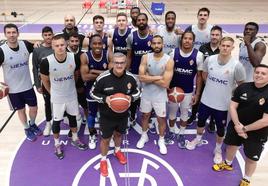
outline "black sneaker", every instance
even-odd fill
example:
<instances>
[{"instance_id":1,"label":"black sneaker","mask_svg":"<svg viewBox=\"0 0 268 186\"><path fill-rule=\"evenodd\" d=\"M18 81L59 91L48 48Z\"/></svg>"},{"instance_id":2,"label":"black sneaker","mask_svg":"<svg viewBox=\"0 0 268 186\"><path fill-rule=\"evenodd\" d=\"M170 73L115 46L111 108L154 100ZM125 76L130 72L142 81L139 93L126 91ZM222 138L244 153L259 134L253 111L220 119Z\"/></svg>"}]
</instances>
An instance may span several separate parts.
<instances>
[{"instance_id":1,"label":"black sneaker","mask_svg":"<svg viewBox=\"0 0 268 186\"><path fill-rule=\"evenodd\" d=\"M88 146L80 141L78 138L77 140L73 141L71 141L71 144L76 147L80 150L84 150L83 151L88 149Z\"/></svg>"},{"instance_id":2,"label":"black sneaker","mask_svg":"<svg viewBox=\"0 0 268 186\"><path fill-rule=\"evenodd\" d=\"M215 133L216 132L216 128L214 120L210 120L209 125L208 123L207 129L209 133Z\"/></svg>"},{"instance_id":3,"label":"black sneaker","mask_svg":"<svg viewBox=\"0 0 268 186\"><path fill-rule=\"evenodd\" d=\"M187 125L190 126L194 123L192 122L196 120L196 116L192 115L191 116L187 121Z\"/></svg>"},{"instance_id":4,"label":"black sneaker","mask_svg":"<svg viewBox=\"0 0 268 186\"><path fill-rule=\"evenodd\" d=\"M57 145L56 147L55 145L55 154L59 160L63 159L64 158L64 154L61 148L61 145Z\"/></svg>"},{"instance_id":5,"label":"black sneaker","mask_svg":"<svg viewBox=\"0 0 268 186\"><path fill-rule=\"evenodd\" d=\"M42 130L35 124L31 125L30 126L31 131L32 130L35 135L39 136L43 134Z\"/></svg>"}]
</instances>

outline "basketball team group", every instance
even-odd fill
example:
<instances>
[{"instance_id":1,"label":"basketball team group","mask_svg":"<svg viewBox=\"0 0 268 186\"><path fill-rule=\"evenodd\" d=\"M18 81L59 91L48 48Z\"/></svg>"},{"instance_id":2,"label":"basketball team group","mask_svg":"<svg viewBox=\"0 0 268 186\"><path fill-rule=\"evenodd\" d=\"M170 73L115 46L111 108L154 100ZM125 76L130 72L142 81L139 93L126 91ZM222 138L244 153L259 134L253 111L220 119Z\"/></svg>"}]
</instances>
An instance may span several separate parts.
<instances>
[{"instance_id":1,"label":"basketball team group","mask_svg":"<svg viewBox=\"0 0 268 186\"><path fill-rule=\"evenodd\" d=\"M9 90L8 99L12 107L16 110L20 121L23 125L26 136L29 141L35 141L39 135L49 136L52 130L55 144L55 154L58 159L64 159L64 152L60 142L60 123L65 118L70 128L68 135L72 145L80 150L95 149L97 140L96 120L99 120L100 148L101 157L100 164L100 175L107 177L108 173L107 154L110 146L114 147L114 155L122 165L127 163L126 157L120 148L123 134L130 128L136 126L137 110L141 112L141 123L142 131L139 140L135 142L138 149L142 149L149 140L147 132L155 127L150 122L152 113L156 116L159 138L157 143L160 154L164 155L168 153L167 145L171 137L176 140L179 148L193 150L200 147L203 142L202 137L205 132L215 133L216 141L213 160L215 164L212 167L214 171L233 171L232 165L237 151L242 145L245 155L245 173L238 184L242 186L249 186L251 178L255 170L268 136L268 66L261 62L266 53L266 44L257 35L259 28L258 24L254 22L246 22L239 47L239 56L231 56L234 48L234 38L227 36L223 37L223 31L220 26L207 24L211 10L205 7L198 10L197 15L197 24L193 24L184 30L176 26L176 12L168 11L165 15L165 24L154 28L148 25L148 18L146 13L141 13L139 7L133 7L130 11L131 20L128 24L128 16L124 13L118 13L116 17L116 24L112 30L104 31L104 17L100 15L93 16L93 25L94 29L85 35L79 32L76 26L75 17L69 14L64 17L64 28L61 33L53 33L52 27L46 26L42 29L43 41L34 43L24 40L18 40L19 33L17 25L11 23L4 26L4 34L7 40L0 48L0 65L3 69L4 81ZM37 92L44 96L46 124L43 132L35 123L37 112L37 100L30 73L29 64L29 56L32 52L32 60L34 83ZM195 138L191 141L186 140L185 135L186 128L197 120L197 133ZM89 131L89 137L86 143L82 142L77 134L82 123L86 123ZM221 150L224 142L226 146L226 151ZM27 104L29 111L25 112Z\"/></svg>"}]
</instances>

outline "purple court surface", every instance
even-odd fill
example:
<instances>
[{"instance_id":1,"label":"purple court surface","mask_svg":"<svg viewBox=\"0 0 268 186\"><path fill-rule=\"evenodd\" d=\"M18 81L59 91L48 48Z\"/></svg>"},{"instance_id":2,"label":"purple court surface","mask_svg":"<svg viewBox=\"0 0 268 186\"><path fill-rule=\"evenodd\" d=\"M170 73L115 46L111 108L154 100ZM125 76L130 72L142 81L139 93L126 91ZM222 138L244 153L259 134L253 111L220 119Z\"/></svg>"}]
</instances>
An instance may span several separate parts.
<instances>
[{"instance_id":1,"label":"purple court surface","mask_svg":"<svg viewBox=\"0 0 268 186\"><path fill-rule=\"evenodd\" d=\"M125 146L122 149L128 157L128 162L127 166L121 165L113 155L110 148L108 159L109 167L109 177L105 178L99 174L100 149L81 151L72 146L66 135L61 135L62 143L64 147L65 156L63 160L58 160L54 154L54 142L52 136L48 137L39 136L37 141L31 142L24 140L16 154L11 167L9 185L12 186L19 186L23 185L32 186L66 186L70 185L89 186L107 185L118 186L137 186L183 186L211 186L215 185L220 186L237 186L242 175L238 160L233 161L234 170L230 172L226 171L222 172L215 172L212 170L213 160L213 151L215 143L215 138L214 134L205 134L203 139L207 140L208 144L202 146L193 151L178 148L176 140L172 141L168 146L168 155L161 155L156 144L158 138L157 135L149 133L149 141L142 150L136 148L135 146L140 136L137 131L140 127L138 123L134 129L130 129L128 135L124 136L124 142ZM83 135L85 132L85 125L82 125L79 134L83 142L88 142L88 135ZM68 129L66 124L61 124L64 133L67 134ZM195 135L189 134L185 137L191 141ZM44 121L40 126L44 129ZM190 128L194 128L195 125Z\"/></svg>"},{"instance_id":2,"label":"purple court surface","mask_svg":"<svg viewBox=\"0 0 268 186\"><path fill-rule=\"evenodd\" d=\"M62 24L23 24L18 24L21 33L40 33L43 27L46 26L51 26L53 29L55 33L59 32L63 29L64 25ZM225 33L242 33L244 29L244 25L242 24L219 24L221 25ZM91 27L92 29L92 25L85 24L81 24L79 25L78 26L80 31L83 32L87 32ZM268 24L260 24L259 27L259 33L267 33L268 29ZM183 29L190 25L188 24L182 24L180 25L179 26ZM110 29L114 26L112 25L105 25L105 29ZM4 24L0 24L0 33L2 33ZM152 27L155 27L155 25L152 25Z\"/></svg>"}]
</instances>

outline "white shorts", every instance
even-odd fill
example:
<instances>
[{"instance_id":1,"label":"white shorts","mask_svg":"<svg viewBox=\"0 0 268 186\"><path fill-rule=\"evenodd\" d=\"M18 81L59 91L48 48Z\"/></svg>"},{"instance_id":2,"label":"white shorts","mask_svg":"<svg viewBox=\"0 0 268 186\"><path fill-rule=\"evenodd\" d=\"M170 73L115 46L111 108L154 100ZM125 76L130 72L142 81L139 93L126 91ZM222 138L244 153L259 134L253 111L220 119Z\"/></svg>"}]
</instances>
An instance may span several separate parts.
<instances>
[{"instance_id":1,"label":"white shorts","mask_svg":"<svg viewBox=\"0 0 268 186\"><path fill-rule=\"evenodd\" d=\"M155 112L158 117L166 117L166 101L159 102L155 102L154 100L154 102L147 99L141 98L140 109L141 112L144 113L150 113L153 108Z\"/></svg>"},{"instance_id":2,"label":"white shorts","mask_svg":"<svg viewBox=\"0 0 268 186\"><path fill-rule=\"evenodd\" d=\"M73 116L77 116L79 112L78 102L77 99L76 99L72 101L67 103L52 103L53 111L53 120L58 121L63 120L64 113L65 111L69 114Z\"/></svg>"},{"instance_id":3,"label":"white shorts","mask_svg":"<svg viewBox=\"0 0 268 186\"><path fill-rule=\"evenodd\" d=\"M185 96L182 102L178 103L168 102L169 119L171 120L175 120L177 117L177 113L179 106L180 108L180 119L183 121L187 121L188 119L188 110L192 107L191 103L192 99L192 93L185 93Z\"/></svg>"}]
</instances>

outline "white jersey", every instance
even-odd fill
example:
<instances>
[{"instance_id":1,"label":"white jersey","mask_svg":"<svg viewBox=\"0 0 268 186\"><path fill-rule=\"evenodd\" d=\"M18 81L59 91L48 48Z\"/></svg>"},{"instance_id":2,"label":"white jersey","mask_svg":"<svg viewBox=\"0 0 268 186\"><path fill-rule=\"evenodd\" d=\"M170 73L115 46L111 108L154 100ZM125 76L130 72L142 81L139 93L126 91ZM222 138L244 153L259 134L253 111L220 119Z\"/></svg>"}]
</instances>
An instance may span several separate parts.
<instances>
[{"instance_id":1,"label":"white jersey","mask_svg":"<svg viewBox=\"0 0 268 186\"><path fill-rule=\"evenodd\" d=\"M175 35L175 30L171 31L173 32L168 32L165 25L160 25L157 29L157 34L163 37L164 45L163 52L169 55L172 51L174 49L178 47L179 47L180 38L176 33Z\"/></svg>"},{"instance_id":2,"label":"white jersey","mask_svg":"<svg viewBox=\"0 0 268 186\"><path fill-rule=\"evenodd\" d=\"M26 91L32 88L32 83L30 75L29 64L29 53L23 41L18 41L19 49L18 51L13 51L6 43L1 46L2 49L4 54L4 61L2 65L3 69L4 79L5 83L9 86L9 93L17 93Z\"/></svg>"},{"instance_id":3,"label":"white jersey","mask_svg":"<svg viewBox=\"0 0 268 186\"><path fill-rule=\"evenodd\" d=\"M239 50L239 61L241 62L245 69L246 73L246 82L252 82L253 80L254 67L252 65L249 60L248 52L247 47L246 47L244 42L243 41L240 45ZM254 49L256 44L259 42L262 42L260 38L256 38L251 44L252 48Z\"/></svg>"},{"instance_id":4,"label":"white jersey","mask_svg":"<svg viewBox=\"0 0 268 186\"><path fill-rule=\"evenodd\" d=\"M200 46L209 42L210 42L210 33L211 29L213 26L208 24L206 28L204 30L200 30L198 27L198 25L194 24L196 25L192 25L192 31L195 35L194 49L195 47L198 51L199 50Z\"/></svg>"},{"instance_id":5,"label":"white jersey","mask_svg":"<svg viewBox=\"0 0 268 186\"><path fill-rule=\"evenodd\" d=\"M218 59L218 55L208 56L205 61L203 70L208 73L208 74L204 90L201 98L201 102L211 108L222 111L227 111L229 106L233 90L236 86L236 82L245 80L245 71L240 62L232 57L225 65L220 65Z\"/></svg>"},{"instance_id":6,"label":"white jersey","mask_svg":"<svg viewBox=\"0 0 268 186\"><path fill-rule=\"evenodd\" d=\"M165 101L163 102L167 101L167 95L166 88L164 88L160 86L153 83L144 83L143 82L142 87L143 85L142 98L148 99L147 100L160 102ZM168 61L170 58L170 56L166 54L164 54L162 58L160 60L156 61L153 55L153 53L148 53L147 56L147 71L149 75L155 76L159 76L163 75L166 70L166 66Z\"/></svg>"},{"instance_id":7,"label":"white jersey","mask_svg":"<svg viewBox=\"0 0 268 186\"><path fill-rule=\"evenodd\" d=\"M74 58L74 54L67 52L67 56L65 61L61 63L58 62L54 55L55 54L52 54L47 57L49 65L49 75L51 86L51 102L54 103L59 103L59 104L63 103L67 103L77 99L77 94L75 84L74 72L76 67Z\"/></svg>"}]
</instances>

